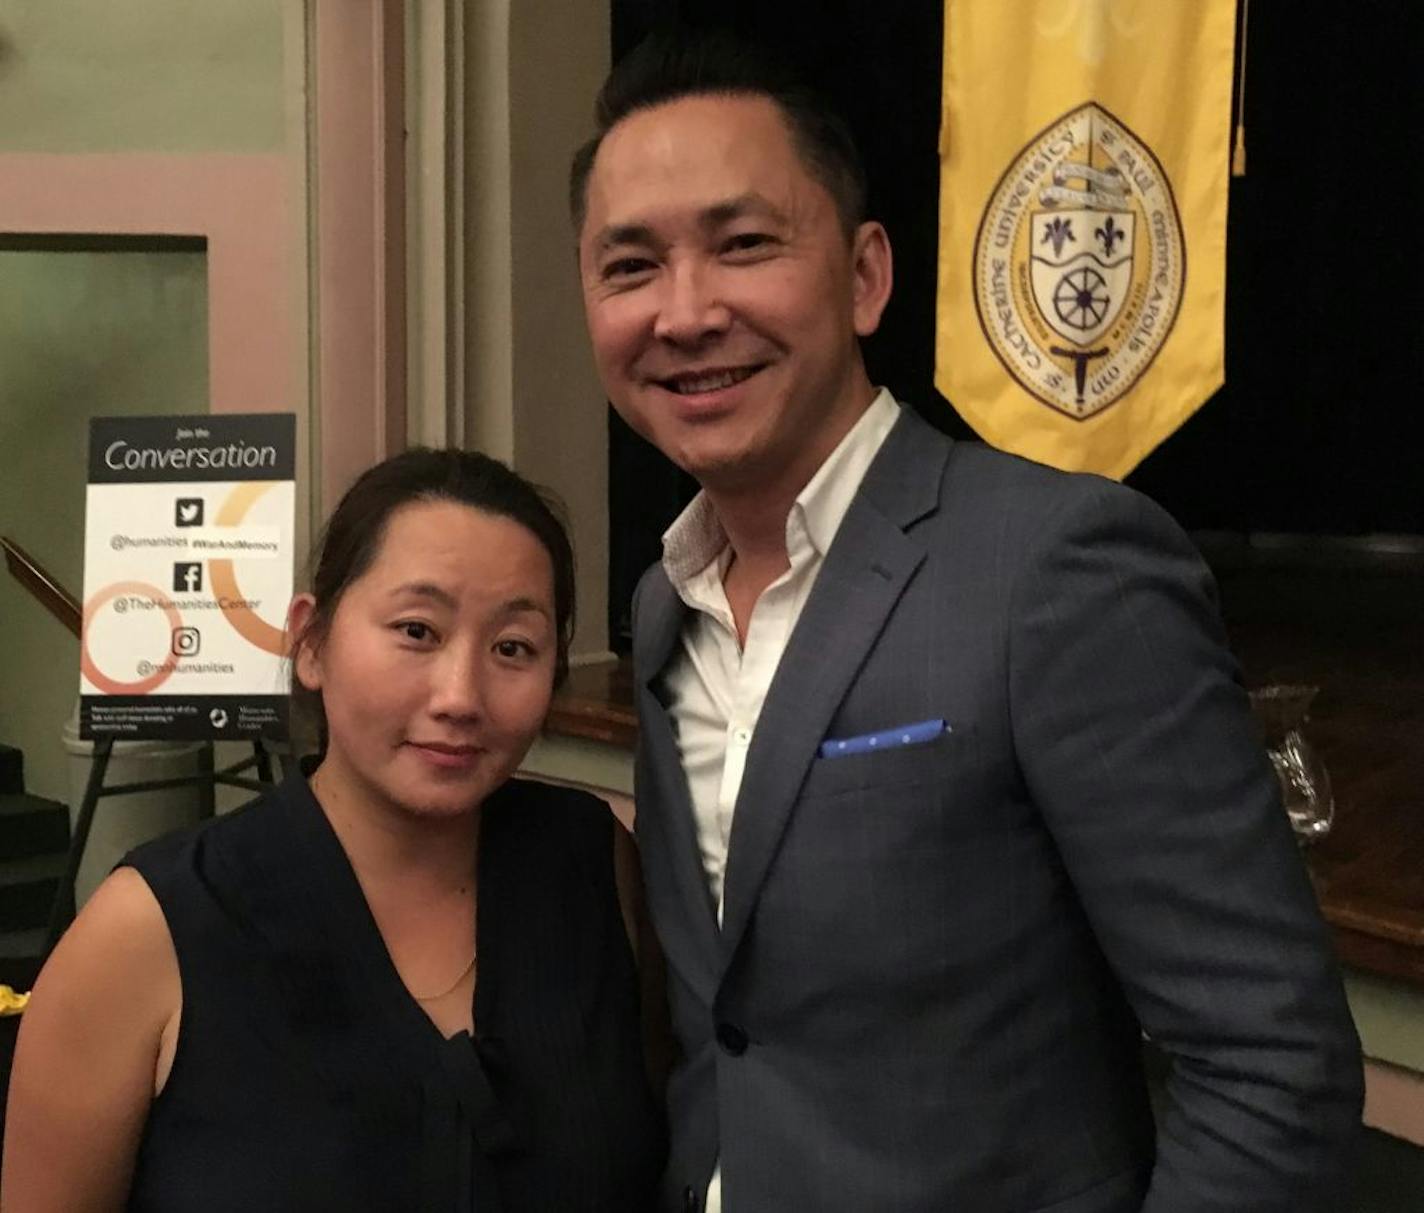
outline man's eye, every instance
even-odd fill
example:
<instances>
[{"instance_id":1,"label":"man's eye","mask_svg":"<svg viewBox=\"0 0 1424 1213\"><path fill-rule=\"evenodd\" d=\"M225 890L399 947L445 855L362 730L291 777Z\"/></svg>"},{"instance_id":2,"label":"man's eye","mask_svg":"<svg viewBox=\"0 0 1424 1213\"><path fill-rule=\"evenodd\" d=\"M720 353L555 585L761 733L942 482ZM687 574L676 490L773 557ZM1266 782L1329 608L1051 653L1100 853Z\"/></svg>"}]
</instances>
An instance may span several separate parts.
<instances>
[{"instance_id":1,"label":"man's eye","mask_svg":"<svg viewBox=\"0 0 1424 1213\"><path fill-rule=\"evenodd\" d=\"M766 233L758 232L748 232L734 235L728 238L724 243L724 251L730 253L743 253L764 251L775 242L773 237Z\"/></svg>"},{"instance_id":2,"label":"man's eye","mask_svg":"<svg viewBox=\"0 0 1424 1213\"><path fill-rule=\"evenodd\" d=\"M605 280L615 280L633 278L650 272L654 268L654 264L649 258L635 257L623 257L609 262L604 265L602 273Z\"/></svg>"}]
</instances>

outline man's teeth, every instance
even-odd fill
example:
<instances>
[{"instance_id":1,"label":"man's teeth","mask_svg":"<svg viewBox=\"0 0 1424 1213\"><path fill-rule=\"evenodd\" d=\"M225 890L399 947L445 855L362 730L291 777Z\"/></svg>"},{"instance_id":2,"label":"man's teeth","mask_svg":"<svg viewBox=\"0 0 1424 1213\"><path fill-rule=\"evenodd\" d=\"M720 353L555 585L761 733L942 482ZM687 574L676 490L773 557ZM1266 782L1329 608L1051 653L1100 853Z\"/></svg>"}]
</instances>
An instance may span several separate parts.
<instances>
[{"instance_id":1,"label":"man's teeth","mask_svg":"<svg viewBox=\"0 0 1424 1213\"><path fill-rule=\"evenodd\" d=\"M724 389L745 380L754 373L755 367L714 372L694 377L680 377L669 381L672 389L679 394L695 394Z\"/></svg>"}]
</instances>

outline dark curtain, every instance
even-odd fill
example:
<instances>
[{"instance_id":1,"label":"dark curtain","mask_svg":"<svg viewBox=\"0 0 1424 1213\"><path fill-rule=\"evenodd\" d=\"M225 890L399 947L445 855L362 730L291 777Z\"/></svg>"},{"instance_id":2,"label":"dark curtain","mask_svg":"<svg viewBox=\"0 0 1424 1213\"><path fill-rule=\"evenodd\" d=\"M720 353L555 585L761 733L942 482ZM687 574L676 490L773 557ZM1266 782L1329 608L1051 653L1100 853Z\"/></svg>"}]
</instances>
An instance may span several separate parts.
<instances>
[{"instance_id":1,"label":"dark curtain","mask_svg":"<svg viewBox=\"0 0 1424 1213\"><path fill-rule=\"evenodd\" d=\"M1424 479L1416 469L1424 438L1424 198L1418 149L1424 141L1424 6L1410 0L1296 0L1292 4L1258 3L1250 8L1245 116L1249 173L1230 184L1225 386L1126 480L1156 499L1190 529L1342 535L1376 532L1424 533ZM860 137L872 183L871 210L889 229L896 260L896 291L880 331L865 347L870 374L957 438L973 434L933 385L934 323L942 5L939 0L613 0L613 54L623 54L656 24L678 21L730 27L785 49L845 113ZM610 414L611 530L610 631L615 648L626 647L628 602L639 573L660 554L658 537L696 487Z\"/></svg>"}]
</instances>

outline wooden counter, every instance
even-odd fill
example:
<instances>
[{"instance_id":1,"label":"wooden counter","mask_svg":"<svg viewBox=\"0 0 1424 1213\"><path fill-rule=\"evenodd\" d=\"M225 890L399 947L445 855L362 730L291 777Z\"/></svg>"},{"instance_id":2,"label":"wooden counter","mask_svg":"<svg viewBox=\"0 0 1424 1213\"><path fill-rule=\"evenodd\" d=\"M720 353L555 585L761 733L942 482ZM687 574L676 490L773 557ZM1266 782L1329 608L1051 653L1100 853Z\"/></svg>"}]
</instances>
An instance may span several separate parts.
<instances>
[{"instance_id":1,"label":"wooden counter","mask_svg":"<svg viewBox=\"0 0 1424 1213\"><path fill-rule=\"evenodd\" d=\"M617 661L572 668L566 684L555 697L546 726L551 734L601 743L631 752L636 745L638 728L633 702L631 658Z\"/></svg>"},{"instance_id":2,"label":"wooden counter","mask_svg":"<svg viewBox=\"0 0 1424 1213\"><path fill-rule=\"evenodd\" d=\"M1272 683L1304 683L1321 687L1306 732L1330 771L1336 805L1335 825L1329 836L1306 851L1325 917L1334 928L1340 960L1352 967L1424 986L1424 569L1351 566L1332 567L1218 569L1224 614L1249 687Z\"/></svg>"}]
</instances>

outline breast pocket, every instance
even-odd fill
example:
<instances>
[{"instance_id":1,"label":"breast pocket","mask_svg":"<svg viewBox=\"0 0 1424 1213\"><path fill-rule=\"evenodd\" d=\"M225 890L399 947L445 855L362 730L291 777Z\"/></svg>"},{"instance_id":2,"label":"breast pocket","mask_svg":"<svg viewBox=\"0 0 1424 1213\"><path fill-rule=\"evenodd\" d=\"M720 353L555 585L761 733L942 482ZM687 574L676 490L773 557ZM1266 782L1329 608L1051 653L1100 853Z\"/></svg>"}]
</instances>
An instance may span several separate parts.
<instances>
[{"instance_id":1,"label":"breast pocket","mask_svg":"<svg viewBox=\"0 0 1424 1213\"><path fill-rule=\"evenodd\" d=\"M933 783L951 778L956 767L956 761L964 749L963 734L957 729L951 732L942 732L931 740L895 746L886 749L832 756L819 756L813 760L801 792L802 800L874 792L891 788Z\"/></svg>"}]
</instances>

